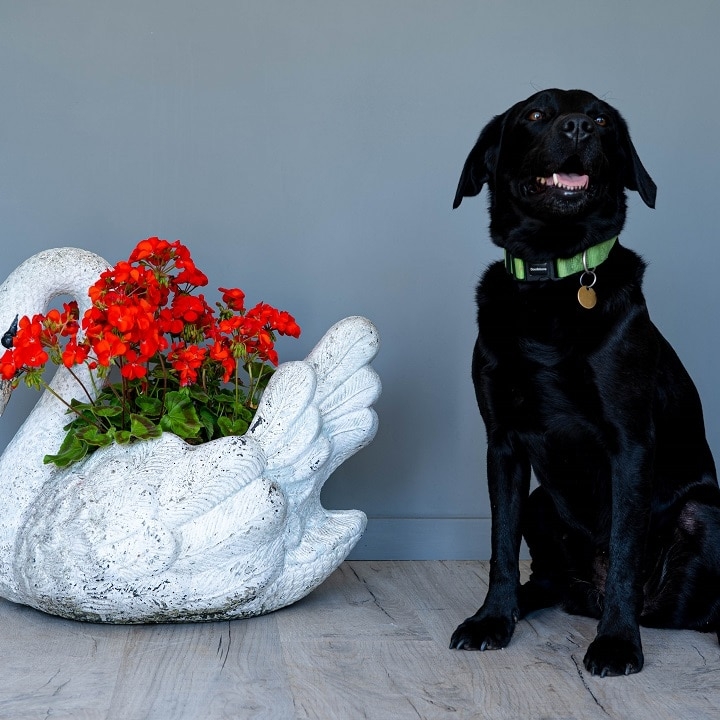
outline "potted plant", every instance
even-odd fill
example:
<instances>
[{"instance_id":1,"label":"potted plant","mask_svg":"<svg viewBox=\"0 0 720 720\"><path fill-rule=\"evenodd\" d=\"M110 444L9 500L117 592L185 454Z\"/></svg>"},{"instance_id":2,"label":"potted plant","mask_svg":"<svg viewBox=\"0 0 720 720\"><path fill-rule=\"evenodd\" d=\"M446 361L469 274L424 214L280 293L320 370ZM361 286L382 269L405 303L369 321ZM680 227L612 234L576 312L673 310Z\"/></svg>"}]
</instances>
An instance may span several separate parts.
<instances>
[{"instance_id":1,"label":"potted plant","mask_svg":"<svg viewBox=\"0 0 720 720\"><path fill-rule=\"evenodd\" d=\"M0 457L0 482L5 483L6 504L0 515L0 595L62 616L110 622L184 621L244 617L286 606L314 588L344 559L364 530L366 519L360 511L329 512L320 505L320 488L340 462L371 441L378 424L372 405L380 393L380 382L369 364L378 349L377 331L366 318L348 317L329 330L305 361L279 364L275 344L277 334L297 337L301 331L292 315L264 303L246 307L244 294L238 288L220 288L221 299L213 310L198 290L208 283L183 244L149 237L138 244L128 259L109 268L103 259L82 249L62 248L43 252L22 264L0 288L0 326L9 328L1 340L7 349L0 359L0 403L2 407L19 381L44 390L39 403ZM58 292L75 296L63 309L46 310L46 303ZM44 376L48 364L59 368L51 382Z\"/></svg>"}]
</instances>

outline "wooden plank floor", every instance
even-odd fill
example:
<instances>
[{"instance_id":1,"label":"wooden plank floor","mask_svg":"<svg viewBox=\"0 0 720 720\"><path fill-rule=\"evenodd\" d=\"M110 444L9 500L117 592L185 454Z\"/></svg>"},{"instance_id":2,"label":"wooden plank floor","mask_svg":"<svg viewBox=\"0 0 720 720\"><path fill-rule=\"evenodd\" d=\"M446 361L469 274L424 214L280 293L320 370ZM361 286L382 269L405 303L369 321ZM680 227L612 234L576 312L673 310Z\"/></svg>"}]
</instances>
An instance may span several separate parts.
<instances>
[{"instance_id":1,"label":"wooden plank floor","mask_svg":"<svg viewBox=\"0 0 720 720\"><path fill-rule=\"evenodd\" d=\"M720 718L720 649L715 636L689 632L643 630L646 664L644 672L630 677L601 679L588 676L581 664L585 649L594 634L595 622L553 610L540 612L520 623L508 649L483 653L448 651L449 636L457 623L475 610L486 588L487 564L478 562L347 562L310 596L291 607L261 618L225 623L155 626L108 626L79 623L46 616L30 609L0 600L0 646L3 652L0 685L0 718L11 720L72 718L120 720L313 719L317 720L484 718L516 720L663 720Z\"/></svg>"}]
</instances>

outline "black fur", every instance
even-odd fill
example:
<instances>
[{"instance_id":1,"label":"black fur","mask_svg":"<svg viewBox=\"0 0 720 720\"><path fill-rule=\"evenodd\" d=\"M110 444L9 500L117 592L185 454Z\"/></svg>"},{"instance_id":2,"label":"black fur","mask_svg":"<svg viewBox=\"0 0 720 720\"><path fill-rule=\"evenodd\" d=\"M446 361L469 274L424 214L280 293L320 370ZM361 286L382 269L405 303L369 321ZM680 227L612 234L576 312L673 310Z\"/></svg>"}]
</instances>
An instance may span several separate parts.
<instances>
[{"instance_id":1,"label":"black fur","mask_svg":"<svg viewBox=\"0 0 720 720\"><path fill-rule=\"evenodd\" d=\"M477 288L478 335L473 358L473 380L488 439L487 466L492 515L492 552L489 589L482 607L455 630L450 647L481 650L506 646L519 618L538 608L561 604L569 611L599 618L598 631L584 658L586 669L597 675L639 672L644 662L638 625L720 631L720 496L714 462L706 440L698 392L676 354L650 320L642 290L644 261L618 242L596 272L597 305L588 311L577 302L580 273L561 280L518 281L498 262L489 267ZM626 213L625 189L637 191L648 206L654 208L656 188L633 147L626 123L615 109L586 91L544 90L517 104L487 124L464 165L453 207L489 186L492 242L531 262L570 257L621 233ZM590 177L587 189L551 187L537 181L558 172ZM521 587L517 565L522 533L533 557L531 579ZM532 469L540 486L529 494Z\"/></svg>"}]
</instances>

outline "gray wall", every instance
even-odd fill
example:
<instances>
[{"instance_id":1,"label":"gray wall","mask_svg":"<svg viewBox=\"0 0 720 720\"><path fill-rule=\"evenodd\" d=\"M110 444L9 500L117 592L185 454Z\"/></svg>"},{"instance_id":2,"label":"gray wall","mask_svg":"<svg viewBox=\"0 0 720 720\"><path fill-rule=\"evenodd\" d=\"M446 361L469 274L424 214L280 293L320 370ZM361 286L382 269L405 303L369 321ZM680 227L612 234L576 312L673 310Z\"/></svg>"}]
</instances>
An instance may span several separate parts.
<instances>
[{"instance_id":1,"label":"gray wall","mask_svg":"<svg viewBox=\"0 0 720 720\"><path fill-rule=\"evenodd\" d=\"M382 427L375 441L336 472L323 493L327 507L364 509L371 518L367 533L354 552L355 558L470 558L488 556L488 509L484 472L484 433L474 401L468 371L474 332L473 289L483 267L500 256L486 239L485 198L450 209L461 166L482 124L517 100L547 86L584 87L616 104L628 118L639 153L659 186L657 209L651 212L633 197L624 241L651 261L646 286L653 319L677 348L703 394L711 445L720 452L720 394L716 374L719 253L715 229L720 103L718 91L720 4L715 0L564 1L416 0L208 1L0 0L0 161L1 277L34 252L50 246L75 245L94 250L113 262L125 256L138 239L152 235L185 241L214 286L241 285L253 300L263 299L293 311L304 329L302 340L281 346L284 359L304 356L328 326L345 315L364 314L378 325L384 344L375 365L385 386L378 408ZM0 424L0 447L4 447L36 397L27 389L17 393Z\"/></svg>"}]
</instances>

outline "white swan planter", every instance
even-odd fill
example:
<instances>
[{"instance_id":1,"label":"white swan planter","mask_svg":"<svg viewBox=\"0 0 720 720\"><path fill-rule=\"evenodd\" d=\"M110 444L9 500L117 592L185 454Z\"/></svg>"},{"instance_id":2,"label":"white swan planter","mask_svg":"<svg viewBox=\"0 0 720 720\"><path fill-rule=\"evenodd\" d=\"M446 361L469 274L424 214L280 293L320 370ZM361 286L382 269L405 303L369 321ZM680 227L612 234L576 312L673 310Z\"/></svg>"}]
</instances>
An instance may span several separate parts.
<instances>
[{"instance_id":1,"label":"white swan planter","mask_svg":"<svg viewBox=\"0 0 720 720\"><path fill-rule=\"evenodd\" d=\"M281 364L268 385L253 423L245 436L224 438L193 447L172 434L126 446L112 445L65 469L43 464L43 456L58 449L67 419L64 407L46 391L0 458L0 596L63 617L96 622L127 623L205 621L233 619L267 613L297 601L318 586L343 561L365 530L366 516L360 511L327 511L320 503L320 491L327 478L344 460L374 439L378 419L371 406L380 395L379 377L369 365L380 345L375 327L363 317L350 317L333 326L304 361ZM0 287L0 333L7 330L15 317L43 312L52 296L74 295L84 313L88 288L108 266L102 258L81 249L62 248L39 253L18 267ZM78 394L75 381L61 368L51 383L66 399ZM0 382L0 413L11 395L8 383Z\"/></svg>"}]
</instances>

